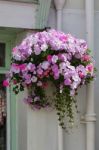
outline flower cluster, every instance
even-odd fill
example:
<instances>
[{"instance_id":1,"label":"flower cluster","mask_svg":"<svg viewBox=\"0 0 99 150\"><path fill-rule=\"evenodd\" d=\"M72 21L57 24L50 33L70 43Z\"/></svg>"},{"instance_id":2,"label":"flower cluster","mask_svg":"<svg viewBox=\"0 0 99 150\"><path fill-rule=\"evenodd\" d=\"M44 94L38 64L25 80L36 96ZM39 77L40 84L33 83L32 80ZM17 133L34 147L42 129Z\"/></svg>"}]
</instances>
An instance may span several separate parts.
<instances>
[{"instance_id":1,"label":"flower cluster","mask_svg":"<svg viewBox=\"0 0 99 150\"><path fill-rule=\"evenodd\" d=\"M59 116L60 125L64 128L64 118L66 114L68 118L71 123L73 119L73 113L72 109L73 103L75 103L74 97L77 93L77 90L79 86L89 83L94 77L94 69L95 71L93 58L89 55L89 52L86 41L82 40L83 39L78 39L69 34L67 34L51 29L51 30L40 32L34 33L24 39L20 45L13 48L12 55L12 60L11 67L6 79L3 83L4 86L8 86L12 82L14 86L13 89L16 94L17 94L21 91L23 91L26 87L29 91L29 95L26 99L25 97L25 102L29 104L32 108L36 108L39 109L43 107L53 106L56 108L58 116ZM54 95L52 99L52 101L46 94L45 89L49 86L49 82L52 82L55 87Z\"/></svg>"}]
</instances>

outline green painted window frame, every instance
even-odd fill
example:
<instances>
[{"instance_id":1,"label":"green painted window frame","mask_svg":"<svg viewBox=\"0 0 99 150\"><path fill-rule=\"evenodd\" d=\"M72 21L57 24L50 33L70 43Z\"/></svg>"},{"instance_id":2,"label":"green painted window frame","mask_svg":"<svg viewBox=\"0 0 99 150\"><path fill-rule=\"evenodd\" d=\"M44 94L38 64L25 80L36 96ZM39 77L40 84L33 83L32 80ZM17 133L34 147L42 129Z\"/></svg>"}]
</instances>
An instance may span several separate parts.
<instances>
[{"instance_id":1,"label":"green painted window frame","mask_svg":"<svg viewBox=\"0 0 99 150\"><path fill-rule=\"evenodd\" d=\"M13 94L12 86L8 89L10 90L6 90L10 93L10 133L9 137L10 135L10 141L9 139L10 143L10 150L16 150L17 148L16 149L17 143L17 136L16 132L17 128L16 123L16 97L14 93ZM6 48L5 59L5 67L0 67L0 74L6 74L10 67L11 57L11 50L13 46L13 44L15 41L15 37L12 37L8 35L0 35L0 42L2 42L6 44Z\"/></svg>"}]
</instances>

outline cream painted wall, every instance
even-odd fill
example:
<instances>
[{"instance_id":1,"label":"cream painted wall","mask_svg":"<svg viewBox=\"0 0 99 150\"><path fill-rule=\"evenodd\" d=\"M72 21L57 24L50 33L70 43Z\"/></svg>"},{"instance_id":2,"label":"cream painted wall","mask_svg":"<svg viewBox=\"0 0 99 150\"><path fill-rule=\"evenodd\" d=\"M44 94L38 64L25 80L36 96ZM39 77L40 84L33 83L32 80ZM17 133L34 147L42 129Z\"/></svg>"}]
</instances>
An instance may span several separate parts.
<instances>
[{"instance_id":1,"label":"cream painted wall","mask_svg":"<svg viewBox=\"0 0 99 150\"><path fill-rule=\"evenodd\" d=\"M17 150L27 150L27 104L26 106L24 102L23 101L23 100L27 94L27 92L21 92L20 94L16 95L16 120L17 136L17 142L16 140L17 144ZM15 45L21 44L19 43L23 40L22 39L26 37L27 33L28 32L21 32L17 34L16 33L16 38Z\"/></svg>"},{"instance_id":2,"label":"cream painted wall","mask_svg":"<svg viewBox=\"0 0 99 150\"><path fill-rule=\"evenodd\" d=\"M27 143L28 141L27 148L29 150L58 150L58 141L57 137L58 139L57 131L58 127L57 129L57 121L56 112L53 110L39 110L41 111L34 110L36 111L31 110L28 106L28 112L27 129Z\"/></svg>"},{"instance_id":3,"label":"cream painted wall","mask_svg":"<svg viewBox=\"0 0 99 150\"><path fill-rule=\"evenodd\" d=\"M35 113L25 106L25 105L22 100L20 104L20 101L21 95L19 99L18 97L17 105L17 109L18 133L18 150L57 150L57 123L56 119L55 112L47 112L47 113L43 111ZM75 0L77 1L71 0L67 0L67 2L64 7L63 12L62 30L66 33L70 33L79 38L83 38L86 39L85 30L85 21L84 4L84 0ZM78 103L78 107L80 111L79 118L76 123L77 127L76 126L68 136L68 134L64 132L64 150L85 150L85 124L81 124L79 120L81 116L85 113L85 108L86 100L85 102L86 96L86 91L85 87L79 90ZM97 79L95 83L95 108L97 116L96 129L96 149L94 150L99 150L99 141L98 143L99 135L99 106L99 77L97 77ZM95 13L95 55L96 65L98 69L99 67L99 16L99 12L97 11ZM47 25L49 27L55 28L56 26L56 13L54 7L50 8L50 12ZM99 2L95 0L95 10L99 10ZM23 34L20 34L17 39L17 43L18 42L23 38Z\"/></svg>"},{"instance_id":4,"label":"cream painted wall","mask_svg":"<svg viewBox=\"0 0 99 150\"><path fill-rule=\"evenodd\" d=\"M14 2L18 1L16 2L22 2L31 3L35 2L38 3L38 0L7 0L10 1L16 1Z\"/></svg>"},{"instance_id":5,"label":"cream painted wall","mask_svg":"<svg viewBox=\"0 0 99 150\"><path fill-rule=\"evenodd\" d=\"M26 106L22 100L22 99L24 96L24 94L21 94L17 99L17 120L18 140L18 150L57 150L58 148L58 135L57 137L58 131L58 126L57 119L56 115L54 111L41 111L39 112L33 111L28 107ZM85 88L79 90L80 93L77 99L78 99L78 108L80 111L79 115L76 118L76 123L74 128L72 131L72 133L68 134L64 132L64 150L74 150L74 146L76 150L78 150L78 146L79 148L79 150L85 150L85 125L80 123L80 118L85 112L85 100L86 92ZM70 17L69 15L66 10L67 9L64 9L63 14L63 31L67 33L68 32L70 32L78 37L85 37L83 32L84 30L84 28L82 28L82 31L80 27L83 27L84 24L82 24L83 20L81 23L82 17L84 20L83 14L81 14L77 15L77 11L75 15L73 15L70 11ZM50 10L50 13L48 21L48 26L50 26L54 28L56 27L56 14L54 9L53 6ZM17 42L18 44L27 33L23 33L25 32L21 33L17 36ZM74 26L71 24L77 21L79 17L80 21L79 19L78 23L75 23ZM71 22L69 18L71 18L72 22ZM74 32L73 28L75 28L75 30ZM75 32L77 31L78 29L78 32ZM72 19L74 18L75 20Z\"/></svg>"},{"instance_id":6,"label":"cream painted wall","mask_svg":"<svg viewBox=\"0 0 99 150\"><path fill-rule=\"evenodd\" d=\"M56 28L56 12L53 6L52 8L51 6L50 10L47 22L47 27Z\"/></svg>"},{"instance_id":7,"label":"cream painted wall","mask_svg":"<svg viewBox=\"0 0 99 150\"><path fill-rule=\"evenodd\" d=\"M95 0L95 10L98 11L99 11L99 0Z\"/></svg>"},{"instance_id":8,"label":"cream painted wall","mask_svg":"<svg viewBox=\"0 0 99 150\"><path fill-rule=\"evenodd\" d=\"M85 29L85 25L86 21L85 20L84 5L84 1L79 1L77 0L74 4L74 1L70 0L71 1L67 0L67 2L63 10L63 14L62 29L65 33L70 33L79 38L82 38L86 39ZM69 150L74 150L74 146L76 150L85 150L85 124L81 124L79 127L74 129L73 134L71 134L69 135L64 133L64 149ZM94 48L95 58L97 69L99 68L99 1L97 0L97 1L95 0L95 36L95 44ZM95 147L96 146L95 150L99 150L99 141L98 143L99 135L99 99L99 73L97 73L97 78L95 84L95 109L97 117L96 126L96 132L95 137L96 137L95 141L96 143ZM81 107L81 117L85 112L85 99L86 95L84 90L83 88L80 92L78 99L79 101L79 107Z\"/></svg>"},{"instance_id":9,"label":"cream painted wall","mask_svg":"<svg viewBox=\"0 0 99 150\"><path fill-rule=\"evenodd\" d=\"M66 2L64 8L71 9L84 9L84 5L85 1L83 0L66 0Z\"/></svg>"},{"instance_id":10,"label":"cream painted wall","mask_svg":"<svg viewBox=\"0 0 99 150\"><path fill-rule=\"evenodd\" d=\"M84 11L75 9L68 9L64 8L63 13L63 21L62 23L63 27L63 31L67 33L70 33L79 38L83 38L86 39L85 30L85 15ZM99 103L99 73L97 73L97 78L95 84L95 109L97 118L96 125L96 132L95 137L96 137L95 141L96 143L95 147L96 146L95 150L99 150L99 141L98 143L99 135L99 107L98 109ZM95 36L94 41L95 43L94 48L95 58L97 69L99 68L99 11L95 11ZM82 134L83 136L82 141L85 139L84 131L85 129L82 128L85 128L84 125L78 133L77 135L77 131L75 138L79 134L80 142L81 140ZM71 146L69 143L70 147L71 147L73 146L74 142L75 141L71 142ZM78 141L79 149L79 150L83 148L82 147L81 148ZM82 100L82 103L84 98L81 100L80 98L80 104ZM81 135L81 130L83 130L83 134L82 133ZM68 148L68 141L66 145ZM84 94L83 90L81 94ZM70 150L72 149L73 148L70 148ZM98 5L98 0L97 3ZM84 111L83 112L84 114Z\"/></svg>"},{"instance_id":11,"label":"cream painted wall","mask_svg":"<svg viewBox=\"0 0 99 150\"><path fill-rule=\"evenodd\" d=\"M66 0L66 4L65 4L64 8L69 9L84 9L85 7L85 0ZM95 10L98 11L99 9L99 0L94 0L95 6Z\"/></svg>"},{"instance_id":12,"label":"cream painted wall","mask_svg":"<svg viewBox=\"0 0 99 150\"><path fill-rule=\"evenodd\" d=\"M24 103L23 98L27 96L27 91L20 93L16 98L16 105L17 111L16 109L17 121L17 150L57 150L58 148L58 139L57 130L57 119L56 112L53 110L48 110L34 111L28 106ZM31 33L29 32L22 32L18 34L17 33L15 45L19 44L22 40L25 37L29 34Z\"/></svg>"},{"instance_id":13,"label":"cream painted wall","mask_svg":"<svg viewBox=\"0 0 99 150\"><path fill-rule=\"evenodd\" d=\"M16 121L17 125L16 123L17 133L17 142L16 140L17 144L17 150L27 150L27 106L23 101L23 100L26 95L25 91L24 93L20 93L20 94L16 96Z\"/></svg>"},{"instance_id":14,"label":"cream painted wall","mask_svg":"<svg viewBox=\"0 0 99 150\"><path fill-rule=\"evenodd\" d=\"M8 27L23 28L35 28L36 17L37 9L37 4L20 3L18 2L2 1L0 1L0 26L3 27Z\"/></svg>"}]
</instances>

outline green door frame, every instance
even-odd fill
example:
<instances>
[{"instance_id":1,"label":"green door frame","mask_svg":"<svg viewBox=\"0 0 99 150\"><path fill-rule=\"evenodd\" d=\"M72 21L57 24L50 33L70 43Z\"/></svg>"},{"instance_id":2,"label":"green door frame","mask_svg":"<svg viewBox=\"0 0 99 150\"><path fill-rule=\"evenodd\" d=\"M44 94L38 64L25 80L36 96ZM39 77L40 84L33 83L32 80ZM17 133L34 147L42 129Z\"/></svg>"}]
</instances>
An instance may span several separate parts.
<instances>
[{"instance_id":1,"label":"green door frame","mask_svg":"<svg viewBox=\"0 0 99 150\"><path fill-rule=\"evenodd\" d=\"M10 128L9 132L10 130L10 136L9 134L10 140L9 139L10 143L10 150L16 150L17 144L17 136L16 132L17 128L16 123L16 97L12 90L12 87L10 87L7 91L7 92L11 93L7 95L10 95L10 122L9 120L10 124ZM10 68L11 56L11 50L15 42L15 37L13 34L12 36L10 35L2 34L1 32L0 37L0 42L4 42L6 45L6 52L5 57L6 61L5 59L6 62L5 65L6 63L5 67L0 67L0 74L6 74L6 73L9 69ZM9 150L9 148L7 149Z\"/></svg>"}]
</instances>

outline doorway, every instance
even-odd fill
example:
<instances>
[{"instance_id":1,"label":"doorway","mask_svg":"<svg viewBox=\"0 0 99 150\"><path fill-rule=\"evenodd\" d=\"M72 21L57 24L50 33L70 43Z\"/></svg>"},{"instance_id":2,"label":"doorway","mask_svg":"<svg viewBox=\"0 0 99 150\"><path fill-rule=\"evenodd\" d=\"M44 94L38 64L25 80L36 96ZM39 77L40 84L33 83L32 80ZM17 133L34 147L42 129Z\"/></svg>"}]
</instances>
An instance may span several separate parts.
<instances>
[{"instance_id":1,"label":"doorway","mask_svg":"<svg viewBox=\"0 0 99 150\"><path fill-rule=\"evenodd\" d=\"M8 88L5 88L3 85L3 81L5 78L5 76L8 70L10 62L9 57L10 59L10 55L9 51L10 52L8 48L8 45L6 41L2 41L1 39L0 44L0 150L10 150L10 141L9 143L10 139L10 110L9 112L10 108L9 109L10 105L10 97L9 97L10 95Z\"/></svg>"}]
</instances>

